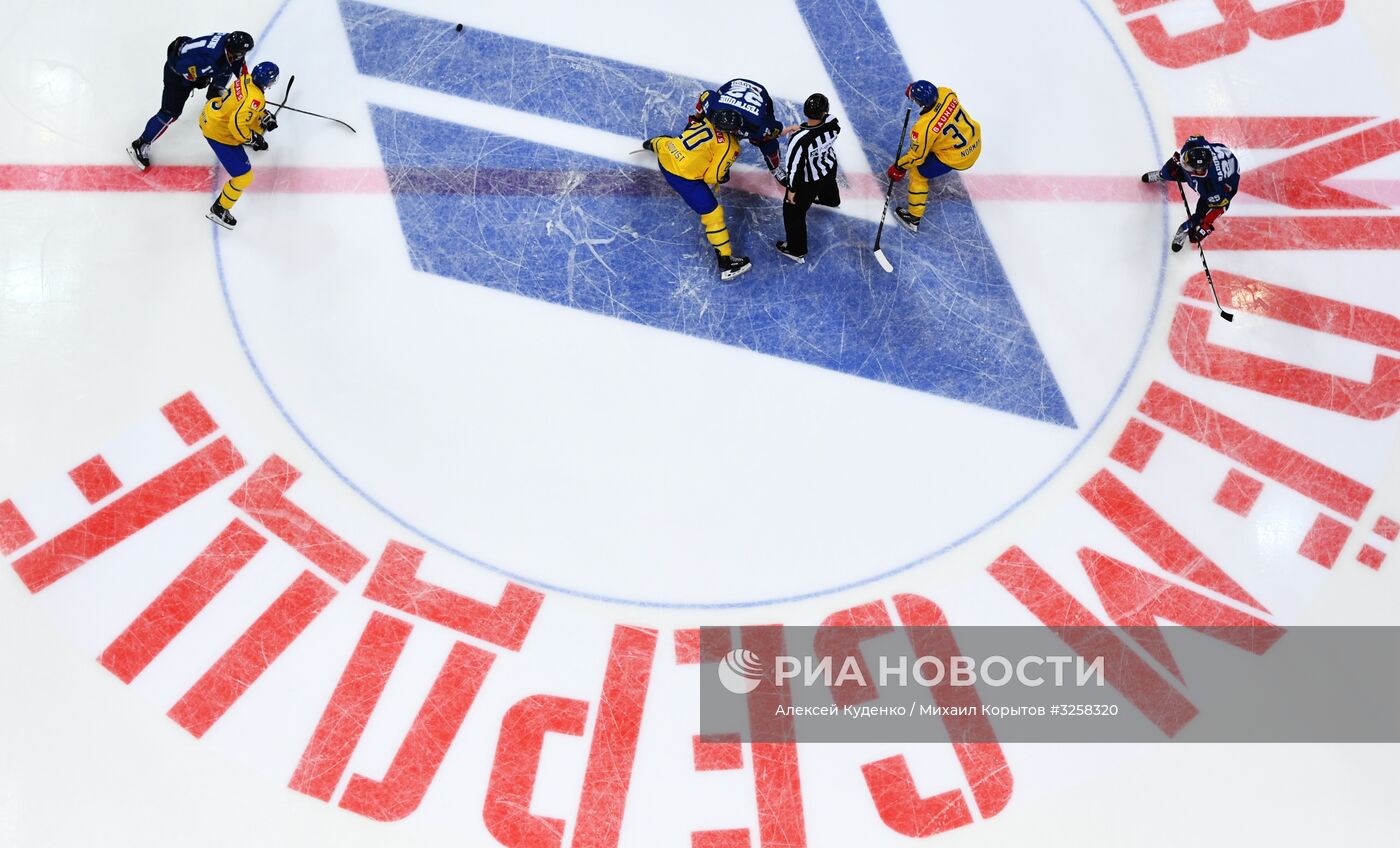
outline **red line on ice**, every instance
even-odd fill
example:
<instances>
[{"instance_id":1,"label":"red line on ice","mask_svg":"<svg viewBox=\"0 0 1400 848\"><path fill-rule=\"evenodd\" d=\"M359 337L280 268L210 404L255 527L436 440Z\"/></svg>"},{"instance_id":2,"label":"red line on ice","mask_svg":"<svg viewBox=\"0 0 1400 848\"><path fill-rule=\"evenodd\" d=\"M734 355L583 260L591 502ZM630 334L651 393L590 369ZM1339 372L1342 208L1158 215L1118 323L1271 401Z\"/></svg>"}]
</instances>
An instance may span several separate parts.
<instances>
[{"instance_id":1,"label":"red line on ice","mask_svg":"<svg viewBox=\"0 0 1400 848\"><path fill-rule=\"evenodd\" d=\"M111 192L180 192L207 193L224 177L213 165L162 165L141 173L128 165L0 164L0 191ZM1104 202L1157 202L1161 188L1140 183L1135 176L1081 176L966 173L962 176L972 198L978 201ZM389 192L389 179L381 167L272 167L257 169L257 190L293 193L375 194ZM1333 180L1328 185L1400 209L1400 180ZM765 173L756 169L735 170L730 186L766 196L777 196L782 189ZM887 184L873 174L850 174L846 193L856 198L882 198ZM474 190L489 194L497 184L510 192L512 181L471 180ZM1241 202L1253 206L1252 198L1240 197Z\"/></svg>"}]
</instances>

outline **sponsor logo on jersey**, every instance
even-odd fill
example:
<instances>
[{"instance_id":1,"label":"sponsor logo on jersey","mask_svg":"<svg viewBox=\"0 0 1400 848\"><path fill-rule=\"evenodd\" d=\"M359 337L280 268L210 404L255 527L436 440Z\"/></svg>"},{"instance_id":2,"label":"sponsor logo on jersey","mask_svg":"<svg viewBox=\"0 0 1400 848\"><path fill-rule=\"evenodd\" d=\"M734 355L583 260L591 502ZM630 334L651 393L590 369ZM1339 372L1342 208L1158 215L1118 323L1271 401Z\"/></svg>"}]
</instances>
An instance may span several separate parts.
<instances>
[{"instance_id":1,"label":"sponsor logo on jersey","mask_svg":"<svg viewBox=\"0 0 1400 848\"><path fill-rule=\"evenodd\" d=\"M931 133L936 134L942 130L959 108L958 100L954 97L950 97L947 104L931 128Z\"/></svg>"}]
</instances>

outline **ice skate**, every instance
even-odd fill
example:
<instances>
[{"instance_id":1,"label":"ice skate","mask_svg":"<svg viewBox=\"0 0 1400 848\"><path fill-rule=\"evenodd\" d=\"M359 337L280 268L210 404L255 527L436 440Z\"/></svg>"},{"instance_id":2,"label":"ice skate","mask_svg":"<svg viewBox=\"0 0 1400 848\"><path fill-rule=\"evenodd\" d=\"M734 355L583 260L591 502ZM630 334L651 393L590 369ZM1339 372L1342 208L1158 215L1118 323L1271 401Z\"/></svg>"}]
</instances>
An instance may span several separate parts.
<instances>
[{"instance_id":1,"label":"ice skate","mask_svg":"<svg viewBox=\"0 0 1400 848\"><path fill-rule=\"evenodd\" d=\"M128 155L136 166L142 171L146 170L150 167L149 150L149 146L139 138L132 141L126 150Z\"/></svg>"},{"instance_id":2,"label":"ice skate","mask_svg":"<svg viewBox=\"0 0 1400 848\"><path fill-rule=\"evenodd\" d=\"M233 230L237 226L237 221L231 213L216 201L205 215L210 220L229 230Z\"/></svg>"},{"instance_id":3,"label":"ice skate","mask_svg":"<svg viewBox=\"0 0 1400 848\"><path fill-rule=\"evenodd\" d=\"M726 256L719 255L718 260L721 282L729 282L751 269L752 265L748 257Z\"/></svg>"},{"instance_id":4,"label":"ice skate","mask_svg":"<svg viewBox=\"0 0 1400 848\"><path fill-rule=\"evenodd\" d=\"M805 254L799 254L790 250L786 241L779 241L775 243L776 250L783 256L799 264L805 264Z\"/></svg>"},{"instance_id":5,"label":"ice skate","mask_svg":"<svg viewBox=\"0 0 1400 848\"><path fill-rule=\"evenodd\" d=\"M909 232L917 234L921 218L910 214L904 207L896 208L895 213L901 224Z\"/></svg>"},{"instance_id":6,"label":"ice skate","mask_svg":"<svg viewBox=\"0 0 1400 848\"><path fill-rule=\"evenodd\" d=\"M1189 223L1184 223L1178 230L1172 239L1171 246L1172 252L1180 252L1188 240L1190 229Z\"/></svg>"}]
</instances>

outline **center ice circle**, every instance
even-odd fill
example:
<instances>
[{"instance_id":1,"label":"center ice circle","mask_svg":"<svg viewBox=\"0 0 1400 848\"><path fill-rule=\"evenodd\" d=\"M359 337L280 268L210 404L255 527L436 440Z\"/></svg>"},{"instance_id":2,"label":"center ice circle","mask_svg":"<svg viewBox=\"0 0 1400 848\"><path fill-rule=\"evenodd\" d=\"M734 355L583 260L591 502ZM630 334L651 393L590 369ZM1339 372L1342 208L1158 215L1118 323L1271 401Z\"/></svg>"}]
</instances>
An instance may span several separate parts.
<instances>
[{"instance_id":1,"label":"center ice circle","mask_svg":"<svg viewBox=\"0 0 1400 848\"><path fill-rule=\"evenodd\" d=\"M888 577L948 552L1005 518L1049 482L1092 437L1136 366L1155 316L1165 273L1164 208L1142 203L1066 203L1041 200L978 202L977 210L1074 419L1066 426L587 313L414 269L393 196L373 191L328 194L276 191L275 184L249 208L237 234L213 236L229 313L259 381L295 431L344 483L401 526L443 550L532 586L616 603L681 608L748 607L831 593ZM1066 120L1062 105L1022 95L1021 78L953 84L999 137L969 177L975 200L977 178L1047 181L1112 173L1128 179L1159 159L1149 113L1127 64L1086 4L1074 50L998 32L999 47L1043 69L1085 100L1076 119L1097 128L1095 174L1063 174L1060 153L1016 142ZM512 138L537 131L530 120L431 97L371 87L370 102ZM324 10L292 4L263 43L274 51L279 40L325 28ZM383 153L366 137L335 142L338 167L380 166ZM283 166L324 166L327 136L316 133L314 151L284 136ZM564 215L533 231L523 220L521 238L553 238L560 223L587 250L586 221ZM300 253L268 251L268 237L278 222L297 222L297 242L320 247ZM357 73L347 56L327 56L315 76L331 79ZM590 41L587 31L537 35L571 48ZM622 62L661 64L664 57L636 55L636 45L617 48ZM761 252L764 233L740 233L758 262L776 262ZM1146 124L1118 127L1112 117L1136 106ZM1115 249L1083 255L1086 229ZM856 199L851 211L874 222L879 206ZM658 250L657 262L700 261ZM444 225L443 240L473 237ZM373 127L368 108L355 122Z\"/></svg>"}]
</instances>

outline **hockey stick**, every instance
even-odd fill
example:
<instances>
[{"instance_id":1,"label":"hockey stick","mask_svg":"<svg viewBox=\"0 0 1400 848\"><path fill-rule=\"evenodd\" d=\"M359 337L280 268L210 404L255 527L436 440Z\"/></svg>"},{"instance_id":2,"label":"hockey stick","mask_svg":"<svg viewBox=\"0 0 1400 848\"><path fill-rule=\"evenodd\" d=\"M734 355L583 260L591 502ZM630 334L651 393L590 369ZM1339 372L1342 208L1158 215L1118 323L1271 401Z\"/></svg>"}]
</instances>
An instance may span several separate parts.
<instances>
[{"instance_id":1,"label":"hockey stick","mask_svg":"<svg viewBox=\"0 0 1400 848\"><path fill-rule=\"evenodd\" d=\"M892 273L894 269L892 264L884 254L881 247L881 239L895 180L890 179L874 244L873 252L878 264L888 273ZM912 106L906 107L906 113L897 148L895 160L897 164L901 155L907 127L912 110Z\"/></svg>"},{"instance_id":2,"label":"hockey stick","mask_svg":"<svg viewBox=\"0 0 1400 848\"><path fill-rule=\"evenodd\" d=\"M284 108L288 111L294 112L335 122L347 128L353 133L357 132L352 126L342 120L301 109L283 105L278 108Z\"/></svg>"},{"instance_id":3,"label":"hockey stick","mask_svg":"<svg viewBox=\"0 0 1400 848\"><path fill-rule=\"evenodd\" d=\"M290 91L295 81L295 76L294 74L290 76L288 84L285 89L283 101L277 104L273 112L274 119L280 110L286 103L289 98Z\"/></svg>"},{"instance_id":4,"label":"hockey stick","mask_svg":"<svg viewBox=\"0 0 1400 848\"><path fill-rule=\"evenodd\" d=\"M1226 321L1231 323L1234 319L1234 315L1224 310L1220 303L1206 259L1201 241L1196 242L1209 287L1220 315ZM1184 192L1184 184L1178 180L1177 184L1189 219L1192 214Z\"/></svg>"},{"instance_id":5,"label":"hockey stick","mask_svg":"<svg viewBox=\"0 0 1400 848\"><path fill-rule=\"evenodd\" d=\"M284 106L289 97L290 91L295 80L295 75L291 75L291 76L284 92L284 97L282 102L274 105L272 116L275 119L282 106ZM268 149L264 147L263 150ZM253 148L256 150L260 148Z\"/></svg>"}]
</instances>

